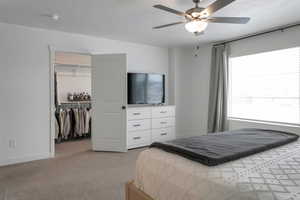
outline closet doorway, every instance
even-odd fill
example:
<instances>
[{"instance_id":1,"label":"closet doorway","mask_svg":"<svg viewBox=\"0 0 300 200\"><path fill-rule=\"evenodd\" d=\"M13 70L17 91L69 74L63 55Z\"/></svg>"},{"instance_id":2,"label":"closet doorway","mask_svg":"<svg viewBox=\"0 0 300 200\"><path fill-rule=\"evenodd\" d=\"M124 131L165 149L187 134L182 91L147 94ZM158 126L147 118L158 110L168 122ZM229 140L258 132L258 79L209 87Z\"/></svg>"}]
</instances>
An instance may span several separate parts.
<instances>
[{"instance_id":1,"label":"closet doorway","mask_svg":"<svg viewBox=\"0 0 300 200\"><path fill-rule=\"evenodd\" d=\"M91 55L76 53L56 51L52 54L53 77L53 94L54 112L52 112L55 131L54 141L55 156L60 156L69 155L81 152L92 150L91 134L92 136L91 128L92 96L92 86Z\"/></svg>"}]
</instances>

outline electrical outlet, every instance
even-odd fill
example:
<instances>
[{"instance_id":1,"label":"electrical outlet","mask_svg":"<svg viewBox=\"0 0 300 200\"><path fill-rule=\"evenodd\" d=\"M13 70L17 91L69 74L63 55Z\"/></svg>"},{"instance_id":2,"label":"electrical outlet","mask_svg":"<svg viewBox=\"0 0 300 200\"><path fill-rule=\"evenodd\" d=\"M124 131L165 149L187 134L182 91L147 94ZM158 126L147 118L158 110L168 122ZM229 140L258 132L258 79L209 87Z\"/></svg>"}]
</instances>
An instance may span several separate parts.
<instances>
[{"instance_id":1,"label":"electrical outlet","mask_svg":"<svg viewBox=\"0 0 300 200\"><path fill-rule=\"evenodd\" d=\"M14 148L12 149L16 148L16 140L12 139L10 139L9 142L9 148Z\"/></svg>"}]
</instances>

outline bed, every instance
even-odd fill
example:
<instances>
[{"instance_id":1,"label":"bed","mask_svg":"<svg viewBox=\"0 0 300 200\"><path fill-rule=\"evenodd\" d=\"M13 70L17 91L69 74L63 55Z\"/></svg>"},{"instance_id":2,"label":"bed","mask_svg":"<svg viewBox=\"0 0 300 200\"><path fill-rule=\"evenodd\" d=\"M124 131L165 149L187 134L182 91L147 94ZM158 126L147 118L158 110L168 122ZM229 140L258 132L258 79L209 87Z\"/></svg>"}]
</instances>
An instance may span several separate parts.
<instances>
[{"instance_id":1,"label":"bed","mask_svg":"<svg viewBox=\"0 0 300 200\"><path fill-rule=\"evenodd\" d=\"M214 166L208 166L176 154L168 152L158 148L150 148L142 152L139 156L137 160L134 180L126 184L126 199L129 200L225 200L255 200L283 200L300 199L300 142L295 141L288 144L228 162Z\"/></svg>"}]
</instances>

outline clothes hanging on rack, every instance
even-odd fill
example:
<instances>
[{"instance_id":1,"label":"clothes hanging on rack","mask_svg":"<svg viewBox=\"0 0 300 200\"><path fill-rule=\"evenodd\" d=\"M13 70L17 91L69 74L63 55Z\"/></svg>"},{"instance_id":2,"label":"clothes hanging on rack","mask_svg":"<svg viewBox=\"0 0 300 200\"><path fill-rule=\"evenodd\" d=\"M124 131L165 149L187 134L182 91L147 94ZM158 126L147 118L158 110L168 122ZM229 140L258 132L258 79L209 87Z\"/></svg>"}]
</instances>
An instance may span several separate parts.
<instances>
[{"instance_id":1,"label":"clothes hanging on rack","mask_svg":"<svg viewBox=\"0 0 300 200\"><path fill-rule=\"evenodd\" d=\"M74 131L75 137L77 136L81 136L80 131L80 124L79 113L79 109L75 108L73 109L75 120L75 133Z\"/></svg>"},{"instance_id":2,"label":"clothes hanging on rack","mask_svg":"<svg viewBox=\"0 0 300 200\"><path fill-rule=\"evenodd\" d=\"M68 109L66 110L65 111L64 125L63 129L62 138L65 140L67 140L70 132L70 118L69 114L70 110Z\"/></svg>"},{"instance_id":3,"label":"clothes hanging on rack","mask_svg":"<svg viewBox=\"0 0 300 200\"><path fill-rule=\"evenodd\" d=\"M90 129L90 125L91 115L91 110L86 109L85 114L85 127L84 131L85 133L89 133Z\"/></svg>"},{"instance_id":4,"label":"clothes hanging on rack","mask_svg":"<svg viewBox=\"0 0 300 200\"><path fill-rule=\"evenodd\" d=\"M59 112L59 117L60 131L60 135L63 136L64 134L64 129L65 117L66 113L65 110L59 109L58 114Z\"/></svg>"},{"instance_id":5,"label":"clothes hanging on rack","mask_svg":"<svg viewBox=\"0 0 300 200\"><path fill-rule=\"evenodd\" d=\"M58 139L59 135L59 124L57 120L57 118L55 115L55 139Z\"/></svg>"},{"instance_id":6,"label":"clothes hanging on rack","mask_svg":"<svg viewBox=\"0 0 300 200\"><path fill-rule=\"evenodd\" d=\"M70 130L70 137L72 138L76 138L76 134L75 129L76 123L75 118L74 109L70 109L69 115L70 117L70 127L71 125Z\"/></svg>"},{"instance_id":7,"label":"clothes hanging on rack","mask_svg":"<svg viewBox=\"0 0 300 200\"><path fill-rule=\"evenodd\" d=\"M91 108L90 104L82 104L78 103L76 104L72 104L58 105L56 114L57 113L59 132L57 137L58 141L63 141L75 139L85 137L90 137L91 133L90 134L91 126Z\"/></svg>"},{"instance_id":8,"label":"clothes hanging on rack","mask_svg":"<svg viewBox=\"0 0 300 200\"><path fill-rule=\"evenodd\" d=\"M79 116L80 130L80 134L83 135L84 135L84 130L85 120L85 116L84 111L85 113L84 109L79 109Z\"/></svg>"},{"instance_id":9,"label":"clothes hanging on rack","mask_svg":"<svg viewBox=\"0 0 300 200\"><path fill-rule=\"evenodd\" d=\"M69 138L68 137L70 132L70 114L69 116L70 109L60 109L59 112L59 116L60 130L60 134L61 138L65 140Z\"/></svg>"}]
</instances>

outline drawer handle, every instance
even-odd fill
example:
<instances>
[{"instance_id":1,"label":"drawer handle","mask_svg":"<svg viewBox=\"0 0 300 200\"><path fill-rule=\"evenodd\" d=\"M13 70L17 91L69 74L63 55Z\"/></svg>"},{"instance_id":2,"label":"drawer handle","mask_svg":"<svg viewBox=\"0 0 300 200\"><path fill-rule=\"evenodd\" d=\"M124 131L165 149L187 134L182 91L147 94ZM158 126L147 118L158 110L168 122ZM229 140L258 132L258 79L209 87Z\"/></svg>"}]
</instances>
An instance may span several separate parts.
<instances>
[{"instance_id":1,"label":"drawer handle","mask_svg":"<svg viewBox=\"0 0 300 200\"><path fill-rule=\"evenodd\" d=\"M142 113L133 113L133 115L140 115Z\"/></svg>"},{"instance_id":2,"label":"drawer handle","mask_svg":"<svg viewBox=\"0 0 300 200\"><path fill-rule=\"evenodd\" d=\"M168 133L162 133L159 135L164 136L168 135L166 134Z\"/></svg>"},{"instance_id":3,"label":"drawer handle","mask_svg":"<svg viewBox=\"0 0 300 200\"><path fill-rule=\"evenodd\" d=\"M137 140L141 139L141 137L135 137L132 139Z\"/></svg>"},{"instance_id":4,"label":"drawer handle","mask_svg":"<svg viewBox=\"0 0 300 200\"><path fill-rule=\"evenodd\" d=\"M167 122L160 122L160 124L167 124Z\"/></svg>"},{"instance_id":5,"label":"drawer handle","mask_svg":"<svg viewBox=\"0 0 300 200\"><path fill-rule=\"evenodd\" d=\"M142 125L138 124L134 124L136 125L133 125L133 127L140 127Z\"/></svg>"},{"instance_id":6,"label":"drawer handle","mask_svg":"<svg viewBox=\"0 0 300 200\"><path fill-rule=\"evenodd\" d=\"M167 111L162 111L159 113L163 114L167 113Z\"/></svg>"}]
</instances>

